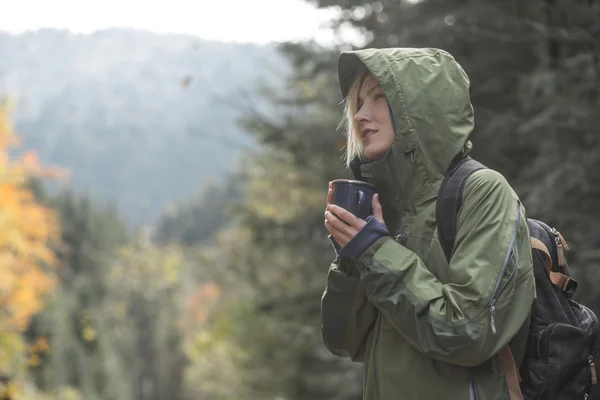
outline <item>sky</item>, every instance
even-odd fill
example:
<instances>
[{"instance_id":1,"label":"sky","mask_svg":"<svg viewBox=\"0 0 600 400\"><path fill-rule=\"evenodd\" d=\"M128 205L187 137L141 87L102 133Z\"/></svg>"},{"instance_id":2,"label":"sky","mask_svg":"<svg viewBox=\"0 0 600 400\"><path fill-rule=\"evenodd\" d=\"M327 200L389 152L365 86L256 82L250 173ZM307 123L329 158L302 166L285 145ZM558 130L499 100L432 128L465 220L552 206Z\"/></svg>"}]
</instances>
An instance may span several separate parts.
<instances>
[{"instance_id":1,"label":"sky","mask_svg":"<svg viewBox=\"0 0 600 400\"><path fill-rule=\"evenodd\" d=\"M323 24L335 14L335 10L318 10L313 6L302 0L0 0L3 11L0 15L0 31L17 34L22 32L44 28L58 28L80 33L87 33L113 27L144 29L159 33L177 33L194 35L205 39L229 42L245 42L262 43L313 38L322 43L331 40L331 35Z\"/></svg>"}]
</instances>

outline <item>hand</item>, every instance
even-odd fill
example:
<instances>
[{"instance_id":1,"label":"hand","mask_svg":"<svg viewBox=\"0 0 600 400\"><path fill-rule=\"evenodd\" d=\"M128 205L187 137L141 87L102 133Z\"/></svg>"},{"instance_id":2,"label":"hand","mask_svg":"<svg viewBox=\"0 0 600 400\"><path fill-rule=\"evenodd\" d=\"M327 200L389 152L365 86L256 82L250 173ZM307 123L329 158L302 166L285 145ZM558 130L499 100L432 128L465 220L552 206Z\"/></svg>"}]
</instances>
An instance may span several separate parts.
<instances>
[{"instance_id":1,"label":"hand","mask_svg":"<svg viewBox=\"0 0 600 400\"><path fill-rule=\"evenodd\" d=\"M339 245L343 247L363 228L366 223L363 219L357 217L348 211L341 207L331 204L333 188L330 182L327 197L327 205L325 213L325 227ZM381 205L378 199L378 194L374 194L372 201L373 217L382 224L384 224L382 209Z\"/></svg>"}]
</instances>

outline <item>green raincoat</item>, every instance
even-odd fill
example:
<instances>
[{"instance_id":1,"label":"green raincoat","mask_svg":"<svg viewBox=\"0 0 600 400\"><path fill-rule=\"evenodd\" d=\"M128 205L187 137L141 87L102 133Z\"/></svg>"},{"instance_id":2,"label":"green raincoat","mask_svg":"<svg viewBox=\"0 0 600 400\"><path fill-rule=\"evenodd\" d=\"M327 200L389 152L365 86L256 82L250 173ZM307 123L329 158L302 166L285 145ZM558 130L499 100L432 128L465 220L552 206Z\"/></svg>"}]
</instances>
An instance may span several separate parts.
<instances>
[{"instance_id":1,"label":"green raincoat","mask_svg":"<svg viewBox=\"0 0 600 400\"><path fill-rule=\"evenodd\" d=\"M453 57L442 49L363 49L343 53L338 62L340 82L344 98L359 70L366 66L384 89L393 114L396 137L385 157L359 166L355 174L377 186L390 236L378 238L355 262L337 256L330 267L322 300L322 331L325 344L332 353L364 364L363 397L367 400L505 400L510 396L496 355L508 342L518 364L523 356L531 307L535 293L529 232L524 211L517 196L502 175L492 170L481 170L470 176L464 187L462 208L458 216L456 242L449 264L438 240L435 210L438 191L444 175L453 161L467 155L472 147L469 138L474 126L473 111L469 98L469 79ZM514 231L516 235L513 251L508 251ZM503 267L508 256L508 268Z\"/></svg>"}]
</instances>

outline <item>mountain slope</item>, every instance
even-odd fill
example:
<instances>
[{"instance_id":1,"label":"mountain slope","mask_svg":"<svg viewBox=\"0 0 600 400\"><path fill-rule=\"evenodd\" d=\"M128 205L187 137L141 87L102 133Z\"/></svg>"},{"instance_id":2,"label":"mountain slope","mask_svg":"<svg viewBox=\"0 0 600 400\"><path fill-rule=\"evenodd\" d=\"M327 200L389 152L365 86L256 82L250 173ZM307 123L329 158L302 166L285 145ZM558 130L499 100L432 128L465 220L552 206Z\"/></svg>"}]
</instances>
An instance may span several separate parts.
<instances>
[{"instance_id":1,"label":"mountain slope","mask_svg":"<svg viewBox=\"0 0 600 400\"><path fill-rule=\"evenodd\" d=\"M16 126L24 147L36 149L44 162L58 165L71 170L71 180L75 188L87 190L96 197L116 202L119 209L131 223L150 223L170 201L188 196L209 178L218 179L235 163L241 149L253 145L253 141L236 127L237 105L248 101L257 81L264 80L277 85L286 63L273 47L210 42L187 36L156 34L143 31L113 29L88 35L73 34L64 31L46 30L15 36L0 34L0 93L17 98Z\"/></svg>"}]
</instances>

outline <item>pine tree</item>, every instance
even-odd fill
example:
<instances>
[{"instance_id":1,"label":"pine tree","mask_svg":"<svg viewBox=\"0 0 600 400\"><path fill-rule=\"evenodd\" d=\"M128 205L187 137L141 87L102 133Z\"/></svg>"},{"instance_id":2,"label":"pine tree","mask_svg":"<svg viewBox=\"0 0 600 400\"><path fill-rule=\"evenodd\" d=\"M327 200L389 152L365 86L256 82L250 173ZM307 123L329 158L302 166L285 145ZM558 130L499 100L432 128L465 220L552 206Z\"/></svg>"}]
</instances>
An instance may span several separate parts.
<instances>
[{"instance_id":1,"label":"pine tree","mask_svg":"<svg viewBox=\"0 0 600 400\"><path fill-rule=\"evenodd\" d=\"M29 327L27 334L31 343L38 337L47 337L51 352L41 357L38 363L30 368L39 388L52 393L67 387L77 388L86 399L117 399L114 391L119 385L118 381L120 377L108 368L116 350L106 337L111 328L104 323L103 314L108 291L108 273L115 251L129 239L126 227L113 208L94 204L86 194L77 195L68 188L58 195L50 195L38 184L32 182L37 194L44 203L56 210L62 227L60 244L55 248L59 264L57 269L58 285L46 308L36 315Z\"/></svg>"},{"instance_id":2,"label":"pine tree","mask_svg":"<svg viewBox=\"0 0 600 400\"><path fill-rule=\"evenodd\" d=\"M314 2L321 7L336 6L341 9L337 27L352 25L365 33L365 47L441 47L453 53L472 79L471 97L476 111L475 157L506 175L523 199L530 215L555 224L578 244L571 257L577 264L579 277L591 282L599 260L594 249L600 245L600 236L593 228L600 217L598 206L599 139L597 134L599 86L598 63L598 3L572 1L494 2L432 1L340 1L323 0ZM222 285L245 289L239 298L247 309L257 313L253 319L242 319L243 331L235 340L247 352L248 364L263 371L246 375L247 398L279 395L288 399L358 398L361 386L351 387L348 382L361 382L357 367L326 354L319 331L319 300L332 254L322 224L327 180L348 176L340 161L341 134L336 128L341 114L340 97L335 74L335 60L342 49L353 47L346 44L327 50L312 44L282 46L294 69L286 91L268 94L274 110L266 116L252 110L242 122L262 143L264 152L249 159L244 167L248 177L242 202L237 210L237 227L224 233L204 261L207 270L218 271ZM582 295L598 311L598 291L592 288Z\"/></svg>"}]
</instances>

